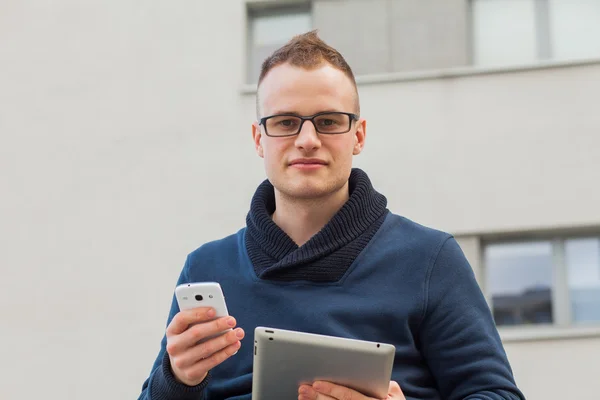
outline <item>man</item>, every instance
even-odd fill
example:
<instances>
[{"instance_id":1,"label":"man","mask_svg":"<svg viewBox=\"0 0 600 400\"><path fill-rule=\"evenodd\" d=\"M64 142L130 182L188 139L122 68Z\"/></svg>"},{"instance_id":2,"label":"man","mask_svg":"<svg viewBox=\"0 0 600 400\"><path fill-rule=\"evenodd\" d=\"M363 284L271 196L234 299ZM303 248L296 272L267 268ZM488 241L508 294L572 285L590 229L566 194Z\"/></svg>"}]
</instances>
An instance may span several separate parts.
<instances>
[{"instance_id":1,"label":"man","mask_svg":"<svg viewBox=\"0 0 600 400\"><path fill-rule=\"evenodd\" d=\"M258 121L251 126L256 153L264 160L267 180L258 187L252 201L244 229L231 236L202 246L189 255L178 282L218 281L223 288L232 317L206 322L215 314L204 308L180 312L174 300L161 349L148 379L144 383L140 400L251 398L253 340L244 336L260 325L395 344L397 350L388 399L524 399L517 388L492 317L468 263L452 235L430 229L387 211L385 197L373 189L366 172L352 168L352 158L364 149L367 123L360 116L358 95L353 73L343 57L311 32L296 37L264 61L258 85L257 102ZM368 399L357 392L324 381L298 387L298 399ZM229 333L197 346L198 340L233 327Z\"/></svg>"}]
</instances>

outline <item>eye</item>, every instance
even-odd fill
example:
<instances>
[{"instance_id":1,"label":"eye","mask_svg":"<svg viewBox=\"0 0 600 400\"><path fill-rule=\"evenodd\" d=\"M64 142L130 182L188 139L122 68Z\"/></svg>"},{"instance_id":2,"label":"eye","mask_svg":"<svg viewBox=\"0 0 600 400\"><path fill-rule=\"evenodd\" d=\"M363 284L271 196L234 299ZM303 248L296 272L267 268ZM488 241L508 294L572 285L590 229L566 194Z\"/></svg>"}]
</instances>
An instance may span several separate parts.
<instances>
[{"instance_id":1,"label":"eye","mask_svg":"<svg viewBox=\"0 0 600 400\"><path fill-rule=\"evenodd\" d=\"M343 123L338 119L340 118L322 117L324 118L319 118L317 121L319 128L324 129L336 129Z\"/></svg>"},{"instance_id":2,"label":"eye","mask_svg":"<svg viewBox=\"0 0 600 400\"><path fill-rule=\"evenodd\" d=\"M291 127L295 125L296 123L297 122L293 119L286 119L279 121L279 123L282 126L287 127Z\"/></svg>"}]
</instances>

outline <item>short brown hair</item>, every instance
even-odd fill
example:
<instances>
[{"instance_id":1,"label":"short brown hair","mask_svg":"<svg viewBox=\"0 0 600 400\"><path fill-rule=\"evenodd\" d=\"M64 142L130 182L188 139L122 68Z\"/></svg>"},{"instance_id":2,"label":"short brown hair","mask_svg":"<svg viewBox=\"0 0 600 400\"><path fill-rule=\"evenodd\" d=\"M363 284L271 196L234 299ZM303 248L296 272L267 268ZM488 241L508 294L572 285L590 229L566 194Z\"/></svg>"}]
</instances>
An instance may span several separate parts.
<instances>
[{"instance_id":1,"label":"short brown hair","mask_svg":"<svg viewBox=\"0 0 600 400\"><path fill-rule=\"evenodd\" d=\"M290 63L291 65L307 69L311 69L319 67L324 61L343 72L351 81L356 91L356 101L357 113L359 109L358 93L355 78L351 68L342 55L335 49L327 44L318 37L317 30L313 30L306 33L295 36L286 44L277 50L262 63L261 72L258 81L257 87L259 86L269 71L279 65L286 63ZM257 116L259 113L258 94L257 96Z\"/></svg>"}]
</instances>

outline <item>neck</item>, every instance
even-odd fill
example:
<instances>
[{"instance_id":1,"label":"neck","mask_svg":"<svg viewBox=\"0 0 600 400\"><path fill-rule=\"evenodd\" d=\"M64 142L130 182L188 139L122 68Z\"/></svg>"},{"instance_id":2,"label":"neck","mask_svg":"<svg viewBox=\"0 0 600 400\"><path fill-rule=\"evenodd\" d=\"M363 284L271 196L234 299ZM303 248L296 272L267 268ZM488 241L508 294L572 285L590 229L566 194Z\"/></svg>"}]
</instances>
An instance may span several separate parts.
<instances>
[{"instance_id":1,"label":"neck","mask_svg":"<svg viewBox=\"0 0 600 400\"><path fill-rule=\"evenodd\" d=\"M326 225L341 208L349 198L349 193L348 182L342 188L331 194L325 197L316 199L293 199L275 189L276 209L272 217L274 222L300 247L307 242Z\"/></svg>"}]
</instances>

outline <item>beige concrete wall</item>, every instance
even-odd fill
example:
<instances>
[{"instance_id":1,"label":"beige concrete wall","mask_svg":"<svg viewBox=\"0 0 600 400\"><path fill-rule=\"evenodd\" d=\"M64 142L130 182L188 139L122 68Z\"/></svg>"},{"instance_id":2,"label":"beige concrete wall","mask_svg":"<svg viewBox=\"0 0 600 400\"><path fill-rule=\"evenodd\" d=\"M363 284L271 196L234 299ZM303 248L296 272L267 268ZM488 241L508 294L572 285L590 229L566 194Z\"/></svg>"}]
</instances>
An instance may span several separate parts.
<instances>
[{"instance_id":1,"label":"beige concrete wall","mask_svg":"<svg viewBox=\"0 0 600 400\"><path fill-rule=\"evenodd\" d=\"M254 154L249 130L254 114L254 96L239 91L244 79L244 6L242 2L184 1L111 2L63 0L54 3L30 0L3 2L0 16L0 316L3 322L0 399L135 399L156 355L174 284L187 253L205 241L224 236L243 226L251 194L263 176L261 161ZM391 209L426 224L458 233L545 227L600 224L598 175L600 168L596 149L600 148L598 101L600 65L586 67L360 86L363 114L368 120L368 146L356 163L370 173L376 186L387 195ZM584 398L593 381L577 378L588 374L597 341L561 341L570 357L561 357L561 369L544 366L546 382L562 382L574 398ZM560 399L539 388L530 366L555 358L555 345L542 342L509 346L518 380L532 391L531 399Z\"/></svg>"},{"instance_id":2,"label":"beige concrete wall","mask_svg":"<svg viewBox=\"0 0 600 400\"><path fill-rule=\"evenodd\" d=\"M31 0L3 2L0 6L0 311L2 330L0 399L135 399L158 351L174 285L187 253L206 240L226 235L242 227L252 191L263 177L260 163L253 153L250 128L251 105L239 96L238 87L242 78L244 8L241 3L197 1L121 1L117 2L66 0L47 2Z\"/></svg>"},{"instance_id":3,"label":"beige concrete wall","mask_svg":"<svg viewBox=\"0 0 600 400\"><path fill-rule=\"evenodd\" d=\"M594 183L600 181L600 114L598 110L600 87L600 64L588 66L407 82L372 84L361 87L362 113L368 120L367 147L357 161L375 175L380 188L388 195L392 209L428 224L432 224L458 234L592 225L600 226L600 186Z\"/></svg>"},{"instance_id":4,"label":"beige concrete wall","mask_svg":"<svg viewBox=\"0 0 600 400\"><path fill-rule=\"evenodd\" d=\"M562 339L505 343L505 347L518 384L529 400L560 399L575 398L583 400L597 400L598 361L600 354L600 338Z\"/></svg>"}]
</instances>

